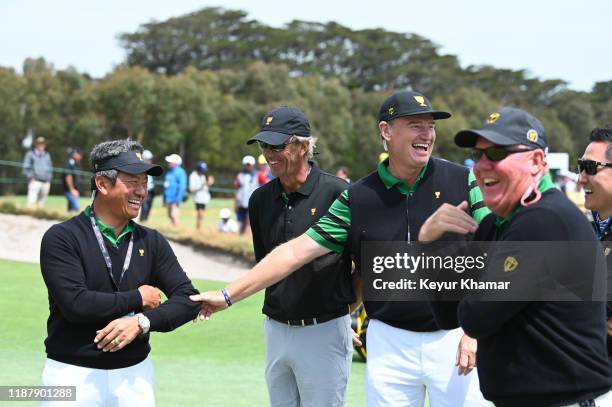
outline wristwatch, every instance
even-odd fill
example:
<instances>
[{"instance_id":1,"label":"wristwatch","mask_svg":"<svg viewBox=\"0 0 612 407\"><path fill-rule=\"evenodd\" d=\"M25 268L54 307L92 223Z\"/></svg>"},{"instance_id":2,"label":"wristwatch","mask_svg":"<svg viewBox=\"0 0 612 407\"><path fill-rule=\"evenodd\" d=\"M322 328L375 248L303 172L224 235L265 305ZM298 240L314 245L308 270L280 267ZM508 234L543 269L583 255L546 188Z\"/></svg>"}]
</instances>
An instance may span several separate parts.
<instances>
[{"instance_id":1,"label":"wristwatch","mask_svg":"<svg viewBox=\"0 0 612 407\"><path fill-rule=\"evenodd\" d=\"M136 315L138 319L138 324L142 331L141 335L145 335L149 332L150 328L150 321L144 314L140 313Z\"/></svg>"}]
</instances>

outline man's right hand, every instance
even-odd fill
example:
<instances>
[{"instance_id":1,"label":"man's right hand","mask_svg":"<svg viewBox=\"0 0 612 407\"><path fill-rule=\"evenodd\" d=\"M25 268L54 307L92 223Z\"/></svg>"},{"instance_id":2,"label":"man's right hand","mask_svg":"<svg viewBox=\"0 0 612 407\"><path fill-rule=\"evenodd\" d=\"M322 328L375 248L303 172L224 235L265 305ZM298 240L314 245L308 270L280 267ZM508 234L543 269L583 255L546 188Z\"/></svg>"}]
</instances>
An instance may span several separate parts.
<instances>
[{"instance_id":1,"label":"man's right hand","mask_svg":"<svg viewBox=\"0 0 612 407\"><path fill-rule=\"evenodd\" d=\"M430 242L438 240L445 232L452 232L461 234L474 233L478 227L478 224L466 211L468 207L467 201L463 201L459 205L455 206L445 203L436 210L425 222L420 229L418 239L421 242Z\"/></svg>"},{"instance_id":2,"label":"man's right hand","mask_svg":"<svg viewBox=\"0 0 612 407\"><path fill-rule=\"evenodd\" d=\"M198 317L202 320L208 320L213 313L226 309L228 306L224 296L221 291L209 291L199 294L195 295L191 295L189 298L193 301L197 302L201 302L201 309Z\"/></svg>"},{"instance_id":3,"label":"man's right hand","mask_svg":"<svg viewBox=\"0 0 612 407\"><path fill-rule=\"evenodd\" d=\"M148 310L153 309L157 307L161 304L161 294L160 290L155 287L148 285L143 285L138 288L142 298L143 310Z\"/></svg>"}]
</instances>

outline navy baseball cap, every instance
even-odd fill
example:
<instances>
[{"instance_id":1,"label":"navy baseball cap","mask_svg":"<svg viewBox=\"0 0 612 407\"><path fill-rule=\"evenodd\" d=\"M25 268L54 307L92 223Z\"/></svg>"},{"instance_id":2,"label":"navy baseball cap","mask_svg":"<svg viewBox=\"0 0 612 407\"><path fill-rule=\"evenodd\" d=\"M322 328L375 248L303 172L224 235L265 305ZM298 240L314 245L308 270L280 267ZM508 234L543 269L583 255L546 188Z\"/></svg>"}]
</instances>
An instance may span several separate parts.
<instances>
[{"instance_id":1,"label":"navy baseball cap","mask_svg":"<svg viewBox=\"0 0 612 407\"><path fill-rule=\"evenodd\" d=\"M475 146L478 137L481 137L497 145L503 146L522 145L541 149L547 152L548 144L543 125L539 120L527 112L520 109L509 107L503 107L501 110L491 113L485 123L480 129L474 130L464 130L457 133L454 138L456 146L470 148Z\"/></svg>"},{"instance_id":2,"label":"navy baseball cap","mask_svg":"<svg viewBox=\"0 0 612 407\"><path fill-rule=\"evenodd\" d=\"M381 106L379 112L379 121L390 121L399 117L426 114L431 114L434 120L451 118L450 113L433 109L429 100L423 94L412 91L400 91L388 97Z\"/></svg>"},{"instance_id":3,"label":"navy baseball cap","mask_svg":"<svg viewBox=\"0 0 612 407\"><path fill-rule=\"evenodd\" d=\"M143 161L142 154L140 151L134 151L123 152L116 156L106 158L106 159L93 163L94 168L94 172L109 170L113 169L130 174L137 174L146 173L147 175L158 176L163 173L163 169L161 166L154 164L149 164Z\"/></svg>"},{"instance_id":4,"label":"navy baseball cap","mask_svg":"<svg viewBox=\"0 0 612 407\"><path fill-rule=\"evenodd\" d=\"M283 144L292 136L310 137L310 124L305 114L299 109L293 107L283 106L271 111L264 116L262 120L260 132L247 141L247 144L251 144L257 141L261 141L271 145L279 145Z\"/></svg>"}]
</instances>

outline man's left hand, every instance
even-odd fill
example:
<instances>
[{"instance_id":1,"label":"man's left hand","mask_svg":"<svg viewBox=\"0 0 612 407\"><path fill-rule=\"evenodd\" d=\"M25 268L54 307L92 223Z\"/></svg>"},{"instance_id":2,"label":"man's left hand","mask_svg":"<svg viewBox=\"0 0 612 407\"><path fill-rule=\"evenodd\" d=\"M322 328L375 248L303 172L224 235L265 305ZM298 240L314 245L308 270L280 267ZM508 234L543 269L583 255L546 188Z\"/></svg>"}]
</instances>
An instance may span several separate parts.
<instances>
[{"instance_id":1,"label":"man's left hand","mask_svg":"<svg viewBox=\"0 0 612 407\"><path fill-rule=\"evenodd\" d=\"M476 359L477 343L476 339L472 338L465 334L464 334L460 340L456 356L456 366L458 366L458 375L466 375L470 373L476 364Z\"/></svg>"},{"instance_id":2,"label":"man's left hand","mask_svg":"<svg viewBox=\"0 0 612 407\"><path fill-rule=\"evenodd\" d=\"M138 317L134 316L130 317L125 317L116 319L110 322L107 326L100 330L99 329L93 343L97 343L97 347L105 352L114 352L122 349L130 343L141 333L141 329L138 323Z\"/></svg>"}]
</instances>

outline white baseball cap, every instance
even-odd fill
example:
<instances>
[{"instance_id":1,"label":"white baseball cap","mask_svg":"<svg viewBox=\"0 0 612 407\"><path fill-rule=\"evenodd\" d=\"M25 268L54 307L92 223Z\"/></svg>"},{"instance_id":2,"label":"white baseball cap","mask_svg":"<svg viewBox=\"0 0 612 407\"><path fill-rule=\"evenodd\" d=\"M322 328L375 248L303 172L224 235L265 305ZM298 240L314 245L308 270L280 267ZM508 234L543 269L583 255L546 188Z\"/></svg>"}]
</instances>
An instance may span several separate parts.
<instances>
[{"instance_id":1,"label":"white baseball cap","mask_svg":"<svg viewBox=\"0 0 612 407\"><path fill-rule=\"evenodd\" d=\"M183 164L182 163L182 158L177 154L171 154L165 157L165 161L169 163L173 163L179 165Z\"/></svg>"},{"instance_id":2,"label":"white baseball cap","mask_svg":"<svg viewBox=\"0 0 612 407\"><path fill-rule=\"evenodd\" d=\"M231 213L230 209L226 208L222 208L220 211L220 217L223 219L229 219L231 215Z\"/></svg>"},{"instance_id":3,"label":"white baseball cap","mask_svg":"<svg viewBox=\"0 0 612 407\"><path fill-rule=\"evenodd\" d=\"M242 160L242 164L245 165L249 164L251 165L255 165L255 161L256 162L254 157L250 155L245 155Z\"/></svg>"}]
</instances>

